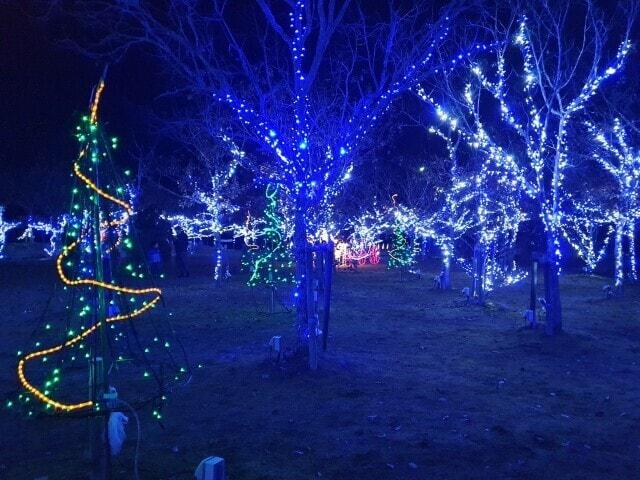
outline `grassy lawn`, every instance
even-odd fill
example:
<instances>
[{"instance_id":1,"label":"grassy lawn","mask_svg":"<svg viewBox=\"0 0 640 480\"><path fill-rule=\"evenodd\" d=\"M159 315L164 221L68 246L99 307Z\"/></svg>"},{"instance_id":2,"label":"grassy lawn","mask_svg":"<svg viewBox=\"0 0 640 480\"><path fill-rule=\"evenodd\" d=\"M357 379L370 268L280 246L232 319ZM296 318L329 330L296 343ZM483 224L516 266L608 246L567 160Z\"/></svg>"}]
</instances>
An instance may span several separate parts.
<instances>
[{"instance_id":1,"label":"grassy lawn","mask_svg":"<svg viewBox=\"0 0 640 480\"><path fill-rule=\"evenodd\" d=\"M522 313L528 302L527 282L495 292L484 307L467 304L459 293L467 278L455 272L453 292L434 291L428 279L399 282L399 273L379 267L336 273L329 349L321 358L318 372L307 372L296 361L270 362L266 344L272 335L283 334L286 345L293 346L293 316L287 313L267 314L267 292L249 289L240 273L220 289L213 286L209 254L191 257L192 276L187 279L168 278L162 283L167 305L152 315L171 313L193 364L201 364L190 384L171 393L162 426L146 411L140 411L143 434L140 447L140 470L142 479L190 479L199 460L213 454L226 459L229 480L335 479L339 480L519 478L574 479L640 479L640 287L628 287L623 298L605 299L601 289L607 279L569 274L562 279L565 334L546 338L541 331L523 329ZM86 420L50 417L27 418L12 411L0 411L0 479L33 479L47 476L49 480L86 478ZM17 390L15 351L25 346L53 291L60 293L51 262L37 261L14 263L5 261L0 264L0 381L7 396ZM114 462L114 479L131 479L135 444L135 423L129 422L126 448Z\"/></svg>"}]
</instances>

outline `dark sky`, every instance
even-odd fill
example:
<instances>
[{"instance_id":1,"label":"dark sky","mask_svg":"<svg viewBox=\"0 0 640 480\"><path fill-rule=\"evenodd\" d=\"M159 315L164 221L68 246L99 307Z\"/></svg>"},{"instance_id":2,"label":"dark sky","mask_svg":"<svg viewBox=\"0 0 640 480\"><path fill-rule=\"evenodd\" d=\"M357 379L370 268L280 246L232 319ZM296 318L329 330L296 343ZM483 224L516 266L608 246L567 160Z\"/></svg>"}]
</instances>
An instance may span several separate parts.
<instances>
[{"instance_id":1,"label":"dark sky","mask_svg":"<svg viewBox=\"0 0 640 480\"><path fill-rule=\"evenodd\" d=\"M0 203L7 206L7 214L21 215L25 214L50 215L65 211L69 190L59 184L69 185L70 165L78 152L73 133L77 120L87 106L92 88L99 79L103 66L51 41L42 23L37 21L14 2L10 4L0 2ZM101 108L108 134L122 137L123 145L132 145L136 136L136 117L149 99L145 93L145 78L154 74L137 57L110 68Z\"/></svg>"},{"instance_id":2,"label":"dark sky","mask_svg":"<svg viewBox=\"0 0 640 480\"><path fill-rule=\"evenodd\" d=\"M0 203L8 207L8 215L56 215L66 210L70 181L70 166L78 150L73 135L76 122L87 107L91 90L98 80L103 66L53 42L43 23L36 20L21 6L27 2L0 0ZM101 106L101 117L109 135L121 136L123 146L116 161L125 165L133 161L128 150L147 133L144 122L146 109L152 102L154 89L162 82L157 65L138 51L129 54L123 62L110 67L105 93Z\"/></svg>"},{"instance_id":3,"label":"dark sky","mask_svg":"<svg viewBox=\"0 0 640 480\"><path fill-rule=\"evenodd\" d=\"M77 153L77 146L73 133L77 121L87 107L92 88L97 82L104 66L55 42L56 34L47 30L52 28L33 16L33 12L23 5L29 2L0 0L0 167L0 204L7 206L7 216L12 217L27 215L46 216L55 215L67 210L70 182L70 166ZM153 92L163 82L158 64L138 50L130 51L121 63L110 66L105 93L101 105L101 118L108 134L121 137L122 148L116 161L122 163L133 162L128 150L149 131L144 124L145 115L153 100ZM64 32L71 37L73 32Z\"/></svg>"}]
</instances>

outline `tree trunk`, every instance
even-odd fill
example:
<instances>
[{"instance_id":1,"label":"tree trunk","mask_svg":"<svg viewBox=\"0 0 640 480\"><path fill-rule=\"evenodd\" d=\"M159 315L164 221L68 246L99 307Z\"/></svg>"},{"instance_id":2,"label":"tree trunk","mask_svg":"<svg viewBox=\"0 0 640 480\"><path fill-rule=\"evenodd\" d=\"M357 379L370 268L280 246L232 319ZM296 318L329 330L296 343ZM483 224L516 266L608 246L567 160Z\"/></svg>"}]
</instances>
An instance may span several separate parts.
<instances>
[{"instance_id":1,"label":"tree trunk","mask_svg":"<svg viewBox=\"0 0 640 480\"><path fill-rule=\"evenodd\" d=\"M485 261L485 252L480 242L477 242L474 248L473 257L473 269L472 273L473 277L471 297L476 299L479 304L484 304L484 294L485 296L484 287Z\"/></svg>"},{"instance_id":2,"label":"tree trunk","mask_svg":"<svg viewBox=\"0 0 640 480\"><path fill-rule=\"evenodd\" d=\"M549 335L553 335L562 331L562 318L559 283L559 269L554 234L547 230L546 237L545 285L546 333Z\"/></svg>"},{"instance_id":3,"label":"tree trunk","mask_svg":"<svg viewBox=\"0 0 640 480\"><path fill-rule=\"evenodd\" d=\"M443 267L440 279L441 283L440 288L447 290L451 288L451 259L454 254L454 250L453 233L449 227L446 232L446 240L442 241L440 247L443 260Z\"/></svg>"},{"instance_id":4,"label":"tree trunk","mask_svg":"<svg viewBox=\"0 0 640 480\"><path fill-rule=\"evenodd\" d=\"M298 339L300 347L305 347L308 343L308 319L307 298L308 280L306 274L306 270L307 260L306 256L307 248L307 229L304 206L297 205L294 218L294 229L293 242L295 266L295 279L296 285L295 289L296 315L296 320Z\"/></svg>"},{"instance_id":5,"label":"tree trunk","mask_svg":"<svg viewBox=\"0 0 640 480\"><path fill-rule=\"evenodd\" d=\"M614 250L615 254L615 259L614 282L615 287L621 290L623 286L624 278L624 269L623 240L624 226L623 222L619 220L616 226Z\"/></svg>"},{"instance_id":6,"label":"tree trunk","mask_svg":"<svg viewBox=\"0 0 640 480\"><path fill-rule=\"evenodd\" d=\"M324 270L323 289L323 351L327 351L327 345L329 328L330 312L330 304L332 280L333 269L335 264L334 257L334 245L331 240L327 245L327 250L326 255L323 255Z\"/></svg>"},{"instance_id":7,"label":"tree trunk","mask_svg":"<svg viewBox=\"0 0 640 480\"><path fill-rule=\"evenodd\" d=\"M629 278L635 282L638 280L638 275L636 255L635 234L635 223L631 221L631 225L629 225L627 232L628 249L629 261Z\"/></svg>"},{"instance_id":8,"label":"tree trunk","mask_svg":"<svg viewBox=\"0 0 640 480\"><path fill-rule=\"evenodd\" d=\"M443 263L443 269L441 281L441 289L447 290L451 288L450 272L451 266L451 261L449 257L445 257Z\"/></svg>"},{"instance_id":9,"label":"tree trunk","mask_svg":"<svg viewBox=\"0 0 640 480\"><path fill-rule=\"evenodd\" d=\"M307 332L307 344L309 368L316 371L318 362L317 335L317 307L318 283L312 280L313 276L313 254L311 249L307 247L306 256L306 269L305 280L306 286L307 320L306 330Z\"/></svg>"}]
</instances>

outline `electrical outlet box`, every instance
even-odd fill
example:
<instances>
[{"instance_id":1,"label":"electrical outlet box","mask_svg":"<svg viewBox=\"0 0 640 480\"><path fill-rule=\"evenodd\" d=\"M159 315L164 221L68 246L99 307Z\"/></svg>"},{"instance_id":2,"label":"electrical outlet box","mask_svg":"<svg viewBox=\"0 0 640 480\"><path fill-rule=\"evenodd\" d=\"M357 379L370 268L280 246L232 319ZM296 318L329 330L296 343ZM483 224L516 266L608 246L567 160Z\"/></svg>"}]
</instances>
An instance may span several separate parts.
<instances>
[{"instance_id":1,"label":"electrical outlet box","mask_svg":"<svg viewBox=\"0 0 640 480\"><path fill-rule=\"evenodd\" d=\"M198 466L195 473L196 480L226 480L225 463L223 458L214 456L210 456L202 461Z\"/></svg>"}]
</instances>

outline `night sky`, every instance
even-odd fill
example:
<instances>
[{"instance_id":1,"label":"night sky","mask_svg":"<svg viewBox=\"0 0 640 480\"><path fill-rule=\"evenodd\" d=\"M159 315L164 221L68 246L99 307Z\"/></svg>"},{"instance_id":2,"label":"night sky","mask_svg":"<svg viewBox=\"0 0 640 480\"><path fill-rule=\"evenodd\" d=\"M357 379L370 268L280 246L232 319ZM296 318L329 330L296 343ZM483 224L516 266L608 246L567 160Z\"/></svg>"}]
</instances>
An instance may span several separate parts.
<instances>
[{"instance_id":1,"label":"night sky","mask_svg":"<svg viewBox=\"0 0 640 480\"><path fill-rule=\"evenodd\" d=\"M43 24L13 1L11 5L0 3L0 156L1 173L0 190L0 204L7 205L7 216L28 215L56 215L65 210L68 197L69 166L77 153L76 142L73 136L76 121L88 104L92 87L96 84L103 69L103 64L81 56L72 50L54 42ZM144 63L141 58L131 56L122 63L110 66L102 111L109 133L122 137L123 145L131 145L143 132L141 128L145 109L152 99L146 80L156 73L152 65Z\"/></svg>"},{"instance_id":2,"label":"night sky","mask_svg":"<svg viewBox=\"0 0 640 480\"><path fill-rule=\"evenodd\" d=\"M2 40L0 44L0 102L2 106L0 118L0 160L3 178L0 182L0 204L5 205L7 218L18 218L27 215L54 217L67 210L70 184L69 168L77 152L75 139L73 135L76 122L88 104L92 88L97 82L105 65L82 55L55 40L62 36L49 25L37 18L32 10L13 2L0 5L0 30ZM131 50L120 63L110 65L105 93L101 106L101 116L109 134L121 137L123 147L117 159L118 163L136 165L130 153L137 143L144 145L150 131L146 124L156 93L161 91L163 79L160 66L139 50Z\"/></svg>"},{"instance_id":3,"label":"night sky","mask_svg":"<svg viewBox=\"0 0 640 480\"><path fill-rule=\"evenodd\" d=\"M36 18L34 12L17 1L6 2L0 1L0 169L0 204L7 206L7 216L14 219L28 215L48 217L66 211L70 184L69 167L78 150L73 134L77 119L83 114L87 106L92 88L97 82L104 67L102 63L83 56L54 40L63 36L53 28L61 28L59 24L54 27ZM156 94L163 90L163 79L160 66L149 56L138 50L131 50L121 63L110 65L104 99L101 105L102 118L109 134L121 137L123 147L117 159L118 163L135 167L135 162L131 154L136 144L147 145L149 139L148 116ZM407 156L420 156L430 149L417 140L416 130L406 129L402 132L414 140L395 142L405 148L412 144ZM627 71L637 73L639 69L633 63L627 66ZM406 123L404 119L394 120L390 123ZM72 36L74 32L66 31L65 35Z\"/></svg>"}]
</instances>

